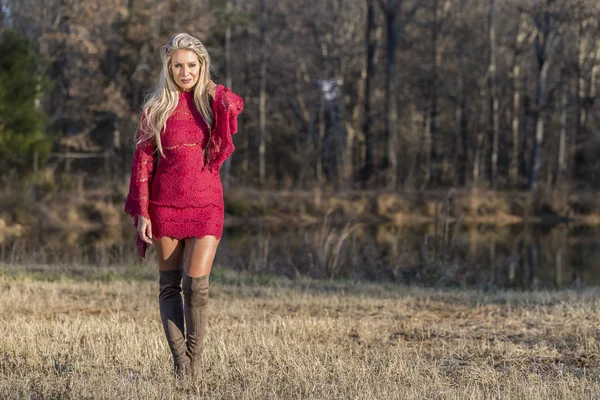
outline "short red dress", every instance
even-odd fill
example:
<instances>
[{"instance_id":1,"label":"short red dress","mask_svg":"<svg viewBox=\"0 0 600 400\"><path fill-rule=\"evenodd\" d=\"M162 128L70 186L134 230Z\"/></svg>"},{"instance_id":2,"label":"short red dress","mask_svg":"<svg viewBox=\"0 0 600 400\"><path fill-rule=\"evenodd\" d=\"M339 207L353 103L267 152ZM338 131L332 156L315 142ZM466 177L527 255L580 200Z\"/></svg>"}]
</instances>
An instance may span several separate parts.
<instances>
[{"instance_id":1,"label":"short red dress","mask_svg":"<svg viewBox=\"0 0 600 400\"><path fill-rule=\"evenodd\" d=\"M134 154L129 191L125 204L125 211L133 217L136 225L139 214L151 220L153 238L170 237L177 239L210 235L220 238L222 234L224 215L223 190L219 174L220 167L233 151L234 147L231 135L237 133L237 117L243 108L243 99L222 85L218 85L212 105L213 115L212 135L195 105L192 92L180 92L178 105L169 117L161 136L164 157L160 156L154 142L146 141L137 146ZM147 245L138 235L137 242L138 252L141 257L145 256ZM207 157L202 151L208 147Z\"/></svg>"}]
</instances>

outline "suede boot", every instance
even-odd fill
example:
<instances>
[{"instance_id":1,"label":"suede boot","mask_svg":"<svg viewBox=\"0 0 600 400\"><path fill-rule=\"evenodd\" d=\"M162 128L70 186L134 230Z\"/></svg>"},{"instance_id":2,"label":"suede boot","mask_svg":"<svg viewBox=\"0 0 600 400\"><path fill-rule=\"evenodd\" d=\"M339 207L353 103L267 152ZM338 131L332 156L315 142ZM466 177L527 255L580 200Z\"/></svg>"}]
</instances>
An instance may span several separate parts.
<instances>
[{"instance_id":1,"label":"suede boot","mask_svg":"<svg viewBox=\"0 0 600 400\"><path fill-rule=\"evenodd\" d=\"M190 366L188 357L186 355L186 347L184 333L184 319L183 304L181 294L182 289L181 285L183 273L182 269L178 270L164 271L159 271L160 276L159 281L160 288L159 297L159 305L161 318L166 337L173 356L174 366L174 372L177 377L182 377L188 375Z\"/></svg>"},{"instance_id":2,"label":"suede boot","mask_svg":"<svg viewBox=\"0 0 600 400\"><path fill-rule=\"evenodd\" d=\"M208 294L209 276L205 275L200 277L191 277L185 274L183 278L184 311L185 315L187 347L187 354L190 361L191 374L192 379L199 379L201 375L201 359L208 318Z\"/></svg>"}]
</instances>

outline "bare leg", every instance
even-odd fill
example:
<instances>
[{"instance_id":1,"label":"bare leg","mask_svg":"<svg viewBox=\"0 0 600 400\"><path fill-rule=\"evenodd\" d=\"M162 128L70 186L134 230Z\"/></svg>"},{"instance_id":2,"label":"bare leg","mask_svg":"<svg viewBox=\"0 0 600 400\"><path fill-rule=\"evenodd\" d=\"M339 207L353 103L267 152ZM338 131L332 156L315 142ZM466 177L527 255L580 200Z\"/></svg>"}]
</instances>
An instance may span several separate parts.
<instances>
[{"instance_id":1,"label":"bare leg","mask_svg":"<svg viewBox=\"0 0 600 400\"><path fill-rule=\"evenodd\" d=\"M196 238L185 238L184 261L184 269L186 274L192 277L198 277L210 274L218 245L220 240L213 236L208 235L200 239Z\"/></svg>"},{"instance_id":2,"label":"bare leg","mask_svg":"<svg viewBox=\"0 0 600 400\"><path fill-rule=\"evenodd\" d=\"M159 298L159 305L161 318L166 337L173 356L174 366L174 371L177 376L187 375L189 370L189 360L186 354L186 346L184 334L184 318L183 303L181 295L182 287L184 242L166 237L154 241L158 260L159 270L159 283L160 287Z\"/></svg>"},{"instance_id":3,"label":"bare leg","mask_svg":"<svg viewBox=\"0 0 600 400\"><path fill-rule=\"evenodd\" d=\"M185 242L175 239L167 237L161 237L163 238L153 240L156 251L159 268L160 271L165 271L181 269L183 268L184 251Z\"/></svg>"},{"instance_id":4,"label":"bare leg","mask_svg":"<svg viewBox=\"0 0 600 400\"><path fill-rule=\"evenodd\" d=\"M208 295L209 277L219 241L215 236L206 236L201 239L195 238L186 238L184 250L184 267L185 273L183 279L184 309L187 333L187 354L189 358L192 378L199 378L201 369L201 358L208 317Z\"/></svg>"}]
</instances>

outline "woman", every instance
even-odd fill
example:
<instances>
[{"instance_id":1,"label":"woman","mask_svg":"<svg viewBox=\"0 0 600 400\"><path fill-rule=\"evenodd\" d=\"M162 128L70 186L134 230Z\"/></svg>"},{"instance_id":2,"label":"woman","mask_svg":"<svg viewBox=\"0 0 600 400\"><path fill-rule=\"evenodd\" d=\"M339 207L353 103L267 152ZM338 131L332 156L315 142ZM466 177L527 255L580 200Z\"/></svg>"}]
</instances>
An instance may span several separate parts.
<instances>
[{"instance_id":1,"label":"woman","mask_svg":"<svg viewBox=\"0 0 600 400\"><path fill-rule=\"evenodd\" d=\"M169 43L161 48L162 68L156 88L143 105L132 170L129 193L126 200L125 211L134 217L138 233L138 249L140 256L144 257L148 244L154 244L158 260L159 276L159 308L164 331L173 356L176 376L199 376L201 355L207 323L207 314L209 275L222 232L224 214L223 195L219 172L221 164L234 150L231 135L237 132L237 117L243 107L243 100L228 89L210 80L210 58L205 48L198 39L185 33L179 33Z\"/></svg>"}]
</instances>

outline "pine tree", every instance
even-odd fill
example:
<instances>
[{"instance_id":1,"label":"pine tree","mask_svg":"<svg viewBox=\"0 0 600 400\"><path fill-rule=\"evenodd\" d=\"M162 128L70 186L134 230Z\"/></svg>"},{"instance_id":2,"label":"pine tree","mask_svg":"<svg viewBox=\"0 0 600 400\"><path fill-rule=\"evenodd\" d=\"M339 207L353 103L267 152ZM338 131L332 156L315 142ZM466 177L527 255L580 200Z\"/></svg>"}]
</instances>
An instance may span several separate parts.
<instances>
[{"instance_id":1,"label":"pine tree","mask_svg":"<svg viewBox=\"0 0 600 400\"><path fill-rule=\"evenodd\" d=\"M36 56L32 48L31 41L11 30L5 30L2 34L2 39L0 43L0 82L0 170L3 174L14 169L20 172L27 172L32 170L36 151L39 162L43 162L51 148L52 142L51 137L46 132L47 118L40 108L38 103L43 91L47 85L47 81L43 75L43 64Z\"/></svg>"}]
</instances>

